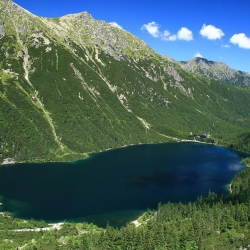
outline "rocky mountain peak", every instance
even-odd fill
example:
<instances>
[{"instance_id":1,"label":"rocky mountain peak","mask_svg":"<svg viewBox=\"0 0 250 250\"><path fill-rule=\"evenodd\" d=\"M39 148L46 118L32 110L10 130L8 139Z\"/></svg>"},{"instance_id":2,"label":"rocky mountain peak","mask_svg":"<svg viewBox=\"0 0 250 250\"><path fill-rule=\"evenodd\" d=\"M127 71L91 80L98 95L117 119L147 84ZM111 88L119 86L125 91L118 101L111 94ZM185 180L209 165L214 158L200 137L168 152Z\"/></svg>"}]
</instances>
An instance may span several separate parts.
<instances>
[{"instance_id":1,"label":"rocky mountain peak","mask_svg":"<svg viewBox=\"0 0 250 250\"><path fill-rule=\"evenodd\" d=\"M28 40L30 36L34 40L32 37L37 36L42 32L44 36L56 36L56 40L60 43L68 47L70 46L71 42L84 47L91 47L99 51L100 49L117 60L121 60L125 56L133 57L136 61L143 56L155 55L155 52L142 41L125 30L119 29L103 21L95 20L87 11L79 13L70 14L57 18L48 18L36 16L16 4L10 0L5 0L0 2L0 38L6 35L16 34L21 35L25 35L24 39Z\"/></svg>"},{"instance_id":2,"label":"rocky mountain peak","mask_svg":"<svg viewBox=\"0 0 250 250\"><path fill-rule=\"evenodd\" d=\"M61 19L75 19L79 21L83 21L94 20L91 14L90 14L86 11L83 12L71 14L68 14L64 16L61 17Z\"/></svg>"},{"instance_id":3,"label":"rocky mountain peak","mask_svg":"<svg viewBox=\"0 0 250 250\"><path fill-rule=\"evenodd\" d=\"M192 59L197 63L203 64L201 63L208 64L214 64L214 62L212 61L210 61L202 57L196 57Z\"/></svg>"},{"instance_id":4,"label":"rocky mountain peak","mask_svg":"<svg viewBox=\"0 0 250 250\"><path fill-rule=\"evenodd\" d=\"M4 11L6 15L6 16L11 13L24 13L28 14L27 13L34 16L32 13L25 9L20 6L11 0L1 0L0 3L0 7L1 17ZM14 17L13 15L12 18Z\"/></svg>"},{"instance_id":5,"label":"rocky mountain peak","mask_svg":"<svg viewBox=\"0 0 250 250\"><path fill-rule=\"evenodd\" d=\"M225 82L226 83L233 85L242 86L250 86L250 74L246 72L238 71L229 67L229 66L222 62L211 61L204 58L199 57L195 57L187 61L177 61L173 59L169 58L168 59L174 63L179 65L180 66L184 69L192 73L199 75L203 77L206 77Z\"/></svg>"}]
</instances>

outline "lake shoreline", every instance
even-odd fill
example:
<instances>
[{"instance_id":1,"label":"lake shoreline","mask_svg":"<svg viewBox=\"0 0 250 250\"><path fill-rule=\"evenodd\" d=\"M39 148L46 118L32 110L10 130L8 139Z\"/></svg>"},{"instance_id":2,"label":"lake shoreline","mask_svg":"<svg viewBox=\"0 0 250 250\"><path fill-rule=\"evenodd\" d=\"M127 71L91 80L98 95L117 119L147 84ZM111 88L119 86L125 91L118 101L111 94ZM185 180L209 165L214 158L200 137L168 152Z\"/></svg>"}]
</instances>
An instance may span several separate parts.
<instances>
[{"instance_id":1,"label":"lake shoreline","mask_svg":"<svg viewBox=\"0 0 250 250\"><path fill-rule=\"evenodd\" d=\"M114 150L129 147L143 145L152 145L168 143L175 143L188 142L204 144L211 145L220 146L224 147L221 145L215 144L213 143L203 142L196 140L190 140L182 139L171 137L169 137L170 141L158 142L145 143L127 144L117 147L104 149L104 150L88 152L82 154L82 158L78 158L78 156L76 160L67 160L61 161L57 160L53 161L49 161L45 159L39 159L32 161L25 161L19 162L14 159L10 158L5 158L1 164L0 162L0 167L6 165L11 165L23 163L32 163L30 164L37 163L73 163L90 158L92 154L99 153L103 153L112 150ZM79 155L82 153L76 153ZM69 154L73 156L75 154Z\"/></svg>"},{"instance_id":2,"label":"lake shoreline","mask_svg":"<svg viewBox=\"0 0 250 250\"><path fill-rule=\"evenodd\" d=\"M226 186L230 193L231 195L233 193L232 189L233 179L231 183L230 183ZM246 164L245 163L246 168L250 168L250 165ZM244 163L243 162L243 164L244 164Z\"/></svg>"}]
</instances>

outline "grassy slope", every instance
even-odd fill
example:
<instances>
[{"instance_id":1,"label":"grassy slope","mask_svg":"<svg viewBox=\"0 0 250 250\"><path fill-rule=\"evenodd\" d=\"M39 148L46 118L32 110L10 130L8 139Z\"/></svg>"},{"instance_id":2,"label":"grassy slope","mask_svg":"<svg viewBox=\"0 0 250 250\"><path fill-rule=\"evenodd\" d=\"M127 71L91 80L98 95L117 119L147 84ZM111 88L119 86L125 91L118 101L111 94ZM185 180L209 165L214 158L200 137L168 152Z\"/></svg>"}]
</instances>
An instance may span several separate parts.
<instances>
[{"instance_id":1,"label":"grassy slope","mask_svg":"<svg viewBox=\"0 0 250 250\"><path fill-rule=\"evenodd\" d=\"M83 13L56 19L39 18L21 9L10 1L5 0L1 2L0 17L5 23L6 35L0 39L0 142L0 162L7 157L13 158L17 161L35 161L72 160L84 157L86 153L100 151L129 144L169 141L173 138L194 138L188 134L209 133L216 142L227 146L231 146L248 151L250 147L243 142L248 138L248 123L250 118L249 91L197 76L187 72L158 55L141 41L129 33L93 19L90 15Z\"/></svg>"},{"instance_id":2,"label":"grassy slope","mask_svg":"<svg viewBox=\"0 0 250 250\"><path fill-rule=\"evenodd\" d=\"M84 58L87 50L95 59L95 52L90 48L82 49L74 43L70 46L76 50L75 56L63 46L54 42L50 44L51 51L46 52L47 45L41 45L37 48L30 46L28 50L30 57L30 65L29 84L24 77L23 58L17 57L19 46L14 36L7 36L0 41L0 46L8 49L9 56L4 58L4 50L1 51L2 63L1 68L6 69L10 64L12 70L20 75L17 80L13 75L2 72L2 78L0 86L1 116L1 158L12 157L20 161L60 160L81 158L86 153L129 144L168 141L168 137L187 138L190 132L195 134L204 133L209 133L218 141L227 145L232 144L239 133L247 129L246 125L249 118L250 108L245 104L249 103L249 95L247 91L218 82L198 77L184 71L176 67L177 72L183 79L181 83L186 90L190 88L193 95L188 95L174 85L175 79L166 72L166 67L171 64L157 56L140 60L136 63L125 58L119 62L102 52L98 55L103 64L96 60L88 61ZM150 126L148 130L138 118L142 118ZM152 80L146 77L146 71L157 80ZM33 40L26 40L27 44L31 44ZM52 126L48 120L52 118Z\"/></svg>"}]
</instances>

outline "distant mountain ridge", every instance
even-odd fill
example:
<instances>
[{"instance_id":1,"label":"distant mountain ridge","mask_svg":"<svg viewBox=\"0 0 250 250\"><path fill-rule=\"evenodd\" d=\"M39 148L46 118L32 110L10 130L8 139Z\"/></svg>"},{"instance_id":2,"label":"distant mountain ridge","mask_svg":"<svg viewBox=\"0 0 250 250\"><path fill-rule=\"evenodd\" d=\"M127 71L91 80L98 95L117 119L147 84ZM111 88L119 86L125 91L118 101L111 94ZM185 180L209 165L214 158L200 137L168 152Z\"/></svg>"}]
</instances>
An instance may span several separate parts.
<instances>
[{"instance_id":1,"label":"distant mountain ridge","mask_svg":"<svg viewBox=\"0 0 250 250\"><path fill-rule=\"evenodd\" d=\"M250 74L246 72L236 70L229 67L229 66L222 62L210 61L204 58L198 57L193 58L187 61L178 61L174 59L167 57L168 59L182 67L184 69L192 73L199 75L199 76L211 78L220 81L227 83L231 85L240 86L250 86Z\"/></svg>"},{"instance_id":2,"label":"distant mountain ridge","mask_svg":"<svg viewBox=\"0 0 250 250\"><path fill-rule=\"evenodd\" d=\"M39 17L22 8L10 0L1 0L0 6L0 162L49 161L60 161L81 159L90 153L132 144L147 143L155 143L185 139L193 139L195 134L210 134L213 141L229 146L235 146L235 142L241 133L247 133L250 116L249 92L245 89L237 88L212 79L200 77L183 69L183 68L158 54L145 43L130 33L105 22L96 20L86 12L68 15L58 18ZM244 150L248 150L248 144L244 144Z\"/></svg>"}]
</instances>

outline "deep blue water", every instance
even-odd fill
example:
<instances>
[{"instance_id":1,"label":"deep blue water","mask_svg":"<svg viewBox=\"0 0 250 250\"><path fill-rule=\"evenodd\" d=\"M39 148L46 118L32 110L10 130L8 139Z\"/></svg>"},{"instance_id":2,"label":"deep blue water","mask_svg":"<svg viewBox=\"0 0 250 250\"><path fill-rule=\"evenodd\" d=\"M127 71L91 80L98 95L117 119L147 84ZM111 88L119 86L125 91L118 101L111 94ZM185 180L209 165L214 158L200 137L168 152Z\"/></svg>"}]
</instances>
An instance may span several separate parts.
<instances>
[{"instance_id":1,"label":"deep blue water","mask_svg":"<svg viewBox=\"0 0 250 250\"><path fill-rule=\"evenodd\" d=\"M206 196L210 190L220 194L228 193L226 186L233 178L236 173L245 167L240 163L242 155L217 146L194 143L168 143L162 144L132 146L108 151L103 153L92 154L89 158L72 163L18 164L0 167L0 195L3 203L1 210L12 212L16 217L25 218L43 219L49 221L75 220L92 222L101 226L105 226L107 221L114 226L119 226L138 217L141 213L149 208L157 208L157 204L170 201L177 202L184 202L193 201L199 196Z\"/></svg>"}]
</instances>

